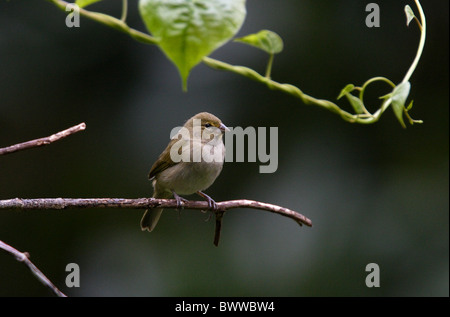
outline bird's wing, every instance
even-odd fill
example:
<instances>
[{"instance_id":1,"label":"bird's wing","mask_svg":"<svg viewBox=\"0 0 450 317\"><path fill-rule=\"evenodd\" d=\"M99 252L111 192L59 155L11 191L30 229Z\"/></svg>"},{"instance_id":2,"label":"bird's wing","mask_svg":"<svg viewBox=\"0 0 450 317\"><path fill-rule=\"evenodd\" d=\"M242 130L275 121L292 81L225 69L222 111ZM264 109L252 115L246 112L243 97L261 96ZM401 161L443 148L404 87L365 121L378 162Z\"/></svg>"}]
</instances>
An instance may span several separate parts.
<instances>
[{"instance_id":1,"label":"bird's wing","mask_svg":"<svg viewBox=\"0 0 450 317\"><path fill-rule=\"evenodd\" d=\"M173 144L174 144L179 140L177 139L172 139L169 143L166 149L161 154L157 160L153 165L149 173L149 179L153 178L159 173L174 165L179 164L177 163L172 161L170 154L170 150Z\"/></svg>"}]
</instances>

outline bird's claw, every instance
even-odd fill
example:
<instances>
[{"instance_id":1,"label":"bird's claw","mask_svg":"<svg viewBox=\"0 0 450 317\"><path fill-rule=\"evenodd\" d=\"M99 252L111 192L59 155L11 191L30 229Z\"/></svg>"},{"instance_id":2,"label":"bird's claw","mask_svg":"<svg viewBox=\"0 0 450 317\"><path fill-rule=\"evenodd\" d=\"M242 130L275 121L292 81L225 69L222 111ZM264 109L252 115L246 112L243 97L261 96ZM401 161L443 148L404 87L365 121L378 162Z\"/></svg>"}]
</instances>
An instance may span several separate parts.
<instances>
[{"instance_id":1,"label":"bird's claw","mask_svg":"<svg viewBox=\"0 0 450 317\"><path fill-rule=\"evenodd\" d=\"M183 207L183 203L187 202L188 200L182 197L181 197L173 191L173 195L176 200L177 204L177 209L182 209Z\"/></svg>"},{"instance_id":2,"label":"bird's claw","mask_svg":"<svg viewBox=\"0 0 450 317\"><path fill-rule=\"evenodd\" d=\"M204 193L200 191L198 191L197 194L198 194L207 200L209 209L214 211L218 210L218 207L216 202L210 197Z\"/></svg>"},{"instance_id":3,"label":"bird's claw","mask_svg":"<svg viewBox=\"0 0 450 317\"><path fill-rule=\"evenodd\" d=\"M210 209L214 210L214 211L218 209L218 207L216 203L213 199L209 199L211 200L208 200L208 205Z\"/></svg>"}]
</instances>

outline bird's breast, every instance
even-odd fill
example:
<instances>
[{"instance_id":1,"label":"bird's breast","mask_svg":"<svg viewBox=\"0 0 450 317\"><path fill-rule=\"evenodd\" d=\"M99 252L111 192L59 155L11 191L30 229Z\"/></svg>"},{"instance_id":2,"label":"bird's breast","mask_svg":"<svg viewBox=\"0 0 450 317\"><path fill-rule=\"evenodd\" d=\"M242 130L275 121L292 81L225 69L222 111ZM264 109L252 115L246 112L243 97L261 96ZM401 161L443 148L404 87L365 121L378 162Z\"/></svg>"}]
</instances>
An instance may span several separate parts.
<instances>
[{"instance_id":1,"label":"bird's breast","mask_svg":"<svg viewBox=\"0 0 450 317\"><path fill-rule=\"evenodd\" d=\"M224 157L225 153L222 141L220 146L213 146L209 144L203 144L202 149L202 159L197 162L190 160L188 162L182 161L170 167L156 175L156 184L160 189L164 189L170 191L174 191L178 194L183 195L189 195L206 189L211 186L222 170ZM208 152L212 157L207 158Z\"/></svg>"}]
</instances>

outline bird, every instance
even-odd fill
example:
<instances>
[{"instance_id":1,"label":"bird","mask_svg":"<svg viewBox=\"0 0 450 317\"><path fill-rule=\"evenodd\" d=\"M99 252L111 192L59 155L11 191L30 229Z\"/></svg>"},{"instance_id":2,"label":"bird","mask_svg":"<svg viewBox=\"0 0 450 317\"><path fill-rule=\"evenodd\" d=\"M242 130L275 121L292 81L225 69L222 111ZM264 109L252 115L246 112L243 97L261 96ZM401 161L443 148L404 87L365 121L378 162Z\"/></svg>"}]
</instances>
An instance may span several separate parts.
<instances>
[{"instance_id":1,"label":"bird","mask_svg":"<svg viewBox=\"0 0 450 317\"><path fill-rule=\"evenodd\" d=\"M153 186L153 198L168 199L174 197L177 202L177 207L181 208L186 199L179 195L186 195L197 194L207 200L209 208L215 210L217 206L214 200L203 192L212 185L222 171L225 154L225 146L223 142L223 136L226 131L230 131L228 127L224 125L220 119L208 112L201 112L188 119L182 128L174 135L164 151L160 155L151 168L148 176ZM146 210L140 222L141 230L152 232L156 226L161 216L163 208L154 208Z\"/></svg>"}]
</instances>

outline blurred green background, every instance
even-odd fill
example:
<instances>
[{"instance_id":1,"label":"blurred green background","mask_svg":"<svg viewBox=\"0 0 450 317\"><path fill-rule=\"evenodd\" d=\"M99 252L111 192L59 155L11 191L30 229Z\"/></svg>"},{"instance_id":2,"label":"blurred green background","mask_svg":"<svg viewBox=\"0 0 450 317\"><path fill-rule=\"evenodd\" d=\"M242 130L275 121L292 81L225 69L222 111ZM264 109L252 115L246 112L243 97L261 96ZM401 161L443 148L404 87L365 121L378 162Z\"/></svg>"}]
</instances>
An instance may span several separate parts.
<instances>
[{"instance_id":1,"label":"blurred green background","mask_svg":"<svg viewBox=\"0 0 450 317\"><path fill-rule=\"evenodd\" d=\"M298 100L234 74L215 71L201 64L192 71L187 94L182 92L178 72L156 47L143 45L114 30L82 18L80 28L66 28L65 14L47 1L0 1L0 147L48 135L85 121L87 130L49 146L0 157L0 198L79 197L148 197L153 193L146 173L168 142L170 130L197 112L208 111L218 115L227 126L279 127L279 165L276 174L259 174L259 163L226 163L216 183L206 191L217 201L244 198L278 204L298 211L313 220L313 228L299 227L294 221L263 211L236 208L225 215L220 247L213 247L214 221L205 222L206 215L196 211L166 211L154 233L140 232L141 210L0 211L0 240L30 254L33 262L68 296L449 296L449 128L448 1L428 0L422 3L428 19L428 36L423 58L412 78L410 100L414 98L413 118L425 121L403 130L390 109L375 125L364 126L347 123L329 111L305 105ZM407 3L417 12L413 1L375 1L381 8L381 28L367 28L365 6L372 1L248 0L248 16L238 37L267 28L281 34L286 50L274 59L273 79L293 84L314 97L334 100L346 83L360 85L370 77L385 76L400 83L415 55L420 33L414 22L407 29L403 9ZM4 251L0 251L0 296L52 296L25 267ZM238 43L229 43L211 56L235 64L247 65L263 73L268 56L262 52ZM381 271L381 288L366 288L366 264L377 263ZM65 287L66 264L77 263L81 271L80 288ZM90 9L120 16L121 0L95 4ZM137 1L130 1L128 24L145 31L137 10ZM387 92L382 85L370 89L369 104L378 104L377 97Z\"/></svg>"}]
</instances>

